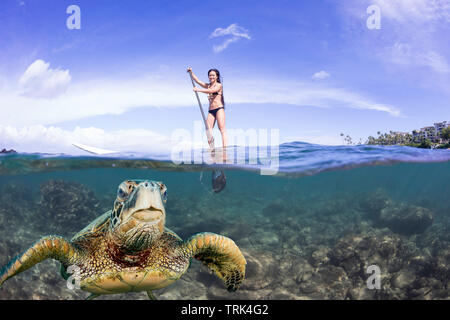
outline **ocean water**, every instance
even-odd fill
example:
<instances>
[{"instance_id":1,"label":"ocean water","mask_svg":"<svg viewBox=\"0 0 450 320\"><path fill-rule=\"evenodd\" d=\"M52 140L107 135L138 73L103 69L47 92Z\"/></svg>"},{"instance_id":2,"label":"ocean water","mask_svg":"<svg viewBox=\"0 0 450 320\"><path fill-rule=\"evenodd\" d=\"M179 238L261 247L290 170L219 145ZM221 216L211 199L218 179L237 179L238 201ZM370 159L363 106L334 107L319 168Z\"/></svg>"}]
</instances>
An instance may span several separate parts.
<instances>
[{"instance_id":1,"label":"ocean water","mask_svg":"<svg viewBox=\"0 0 450 320\"><path fill-rule=\"evenodd\" d=\"M257 149L228 148L228 157L233 163L217 165L194 163L174 164L169 155L127 153L104 156L79 156L36 154L3 154L0 158L0 268L42 236L52 234L70 238L99 215L112 208L118 185L126 179L150 179L164 182L168 189L166 225L184 239L198 232L215 232L231 238L240 248L247 260L246 278L238 291L231 293L200 262L194 261L186 274L174 284L153 293L161 299L450 299L450 152L446 150L429 150L395 146L324 146L295 142L272 149L268 157ZM89 293L67 288L65 280L59 275L58 262L47 260L8 280L0 288L0 299L85 299ZM223 170L226 176L226 187L217 193L212 190L212 170ZM100 296L99 299L146 299L145 292ZM370 271L369 266L376 266L379 273Z\"/></svg>"}]
</instances>

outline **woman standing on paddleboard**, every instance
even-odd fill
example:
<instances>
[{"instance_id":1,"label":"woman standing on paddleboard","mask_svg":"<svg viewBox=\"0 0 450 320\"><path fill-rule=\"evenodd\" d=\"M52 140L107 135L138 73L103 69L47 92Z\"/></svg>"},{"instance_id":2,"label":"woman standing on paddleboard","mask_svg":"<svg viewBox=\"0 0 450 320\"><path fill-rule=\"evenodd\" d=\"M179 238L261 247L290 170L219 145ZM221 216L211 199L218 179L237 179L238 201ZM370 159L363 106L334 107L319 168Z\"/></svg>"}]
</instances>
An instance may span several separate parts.
<instances>
[{"instance_id":1,"label":"woman standing on paddleboard","mask_svg":"<svg viewBox=\"0 0 450 320\"><path fill-rule=\"evenodd\" d=\"M208 128L212 131L217 119L218 126L222 136L223 154L223 160L226 160L226 156L227 136L225 125L225 111L224 113L225 106L223 94L223 89L222 84L220 78L220 72L216 69L210 69L208 72L209 83L206 83L199 80L190 67L188 67L187 71L190 72L194 81L205 89L201 89L196 87L193 88L194 91L208 94L209 106L209 110L208 115L206 120Z\"/></svg>"}]
</instances>

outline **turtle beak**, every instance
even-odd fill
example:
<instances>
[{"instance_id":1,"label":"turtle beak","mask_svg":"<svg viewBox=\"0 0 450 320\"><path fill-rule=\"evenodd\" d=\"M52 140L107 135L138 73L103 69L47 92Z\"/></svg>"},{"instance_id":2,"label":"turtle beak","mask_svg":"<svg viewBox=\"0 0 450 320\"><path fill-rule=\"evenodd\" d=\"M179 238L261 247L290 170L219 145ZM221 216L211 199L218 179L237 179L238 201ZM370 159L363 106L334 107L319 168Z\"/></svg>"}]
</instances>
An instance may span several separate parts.
<instances>
[{"instance_id":1,"label":"turtle beak","mask_svg":"<svg viewBox=\"0 0 450 320\"><path fill-rule=\"evenodd\" d=\"M133 218L140 220L140 221L152 224L156 223L160 220L161 220L164 215L163 211L154 207L150 207L150 208L142 210L139 210L135 212L134 211Z\"/></svg>"}]
</instances>

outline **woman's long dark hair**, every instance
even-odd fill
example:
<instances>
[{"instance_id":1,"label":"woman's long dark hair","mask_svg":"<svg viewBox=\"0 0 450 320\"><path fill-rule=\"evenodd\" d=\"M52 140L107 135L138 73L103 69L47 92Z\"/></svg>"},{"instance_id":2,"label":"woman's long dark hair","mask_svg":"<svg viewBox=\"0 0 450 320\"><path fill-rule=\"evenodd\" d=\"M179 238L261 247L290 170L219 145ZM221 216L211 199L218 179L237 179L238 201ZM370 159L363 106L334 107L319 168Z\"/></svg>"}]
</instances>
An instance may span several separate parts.
<instances>
[{"instance_id":1,"label":"woman's long dark hair","mask_svg":"<svg viewBox=\"0 0 450 320\"><path fill-rule=\"evenodd\" d=\"M217 77L217 81L222 84L222 83L219 70L215 69L210 69L207 74L208 74L208 78L211 71L214 71L216 73ZM222 86L222 96L221 101L223 105L224 107L225 105L223 91L223 84Z\"/></svg>"}]
</instances>

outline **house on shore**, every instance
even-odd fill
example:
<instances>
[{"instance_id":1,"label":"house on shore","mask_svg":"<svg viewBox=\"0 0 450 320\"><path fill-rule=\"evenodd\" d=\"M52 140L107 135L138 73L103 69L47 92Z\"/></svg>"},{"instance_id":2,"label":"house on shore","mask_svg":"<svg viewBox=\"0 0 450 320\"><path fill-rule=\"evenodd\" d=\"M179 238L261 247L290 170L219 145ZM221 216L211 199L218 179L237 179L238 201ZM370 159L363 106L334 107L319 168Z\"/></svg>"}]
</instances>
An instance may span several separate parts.
<instances>
[{"instance_id":1,"label":"house on shore","mask_svg":"<svg viewBox=\"0 0 450 320\"><path fill-rule=\"evenodd\" d=\"M434 123L434 125L421 128L420 130L413 130L412 132L413 140L415 143L419 143L424 140L427 139L434 143L442 143L442 139L441 134L443 129L450 126L450 121L444 121L442 122Z\"/></svg>"}]
</instances>

